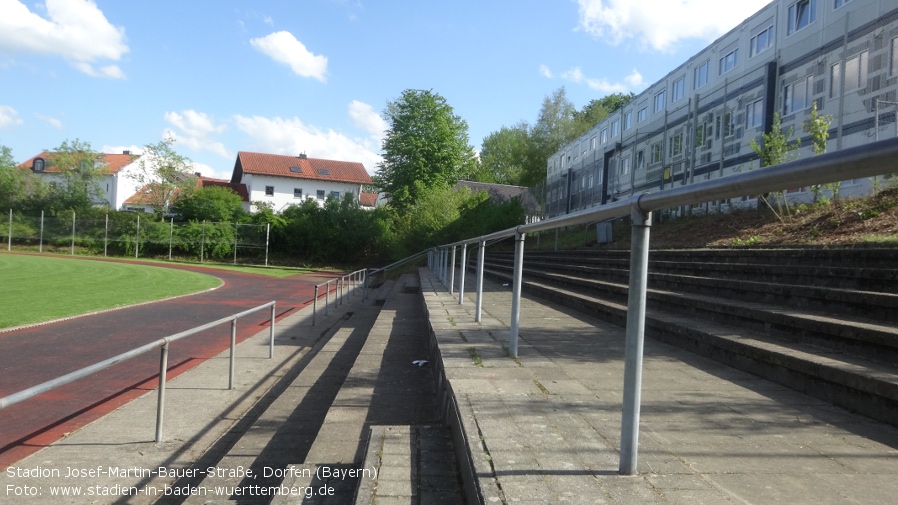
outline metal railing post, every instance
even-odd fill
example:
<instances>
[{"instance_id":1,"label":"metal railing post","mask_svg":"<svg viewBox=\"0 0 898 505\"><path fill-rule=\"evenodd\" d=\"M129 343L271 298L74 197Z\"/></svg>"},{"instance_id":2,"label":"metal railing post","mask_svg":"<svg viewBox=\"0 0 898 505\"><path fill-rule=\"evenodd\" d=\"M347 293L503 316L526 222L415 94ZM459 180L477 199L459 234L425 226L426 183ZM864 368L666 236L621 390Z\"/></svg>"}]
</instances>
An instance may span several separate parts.
<instances>
[{"instance_id":1,"label":"metal railing post","mask_svg":"<svg viewBox=\"0 0 898 505\"><path fill-rule=\"evenodd\" d=\"M482 316L483 283L484 265L484 260L486 245L486 241L482 240L479 246L479 250L477 266L476 295L475 316L475 322L481 322Z\"/></svg>"},{"instance_id":2,"label":"metal railing post","mask_svg":"<svg viewBox=\"0 0 898 505\"><path fill-rule=\"evenodd\" d=\"M157 443L162 441L162 434L164 415L165 396L169 343L166 342L161 349L158 393L157 396L157 414L155 440Z\"/></svg>"},{"instance_id":3,"label":"metal railing post","mask_svg":"<svg viewBox=\"0 0 898 505\"><path fill-rule=\"evenodd\" d=\"M270 318L269 341L269 359L273 359L274 351L274 340L275 318L276 306L273 304L270 311Z\"/></svg>"},{"instance_id":4,"label":"metal railing post","mask_svg":"<svg viewBox=\"0 0 898 505\"><path fill-rule=\"evenodd\" d=\"M236 333L237 321L235 317L231 323L230 351L229 364L229 384L228 389L231 390L235 387L233 385L234 381L235 357L236 337Z\"/></svg>"},{"instance_id":5,"label":"metal railing post","mask_svg":"<svg viewBox=\"0 0 898 505\"><path fill-rule=\"evenodd\" d=\"M638 443L643 357L649 246L649 238L651 223L651 212L643 212L638 209L638 200L633 206L631 214L632 226L628 302L626 328L624 381L622 415L620 462L619 473L627 475L636 474Z\"/></svg>"},{"instance_id":6,"label":"metal railing post","mask_svg":"<svg viewBox=\"0 0 898 505\"><path fill-rule=\"evenodd\" d=\"M72 232L71 251L71 255L74 256L75 243L76 227L76 214L73 210L72 217Z\"/></svg>"},{"instance_id":7,"label":"metal railing post","mask_svg":"<svg viewBox=\"0 0 898 505\"><path fill-rule=\"evenodd\" d=\"M8 251L11 251L12 234L13 230L13 211L10 207L9 212L9 222L8 245ZM108 215L107 218L108 220Z\"/></svg>"},{"instance_id":8,"label":"metal railing post","mask_svg":"<svg viewBox=\"0 0 898 505\"><path fill-rule=\"evenodd\" d=\"M456 251L456 247L454 244L451 249L451 258L449 272L449 291L450 295L455 293L454 292L455 269Z\"/></svg>"},{"instance_id":9,"label":"metal railing post","mask_svg":"<svg viewBox=\"0 0 898 505\"><path fill-rule=\"evenodd\" d=\"M467 244L461 244L461 257L459 277L459 294L458 303L459 305L463 304L464 296L464 286L467 263L466 252L467 248Z\"/></svg>"},{"instance_id":10,"label":"metal railing post","mask_svg":"<svg viewBox=\"0 0 898 505\"><path fill-rule=\"evenodd\" d=\"M518 358L518 343L520 319L520 310L522 275L525 233L517 233L515 239L515 252L512 291L511 316L509 340L509 355L514 358Z\"/></svg>"},{"instance_id":11,"label":"metal railing post","mask_svg":"<svg viewBox=\"0 0 898 505\"><path fill-rule=\"evenodd\" d=\"M43 237L44 223L44 212L42 209L41 214L40 229L39 250L42 254Z\"/></svg>"},{"instance_id":12,"label":"metal railing post","mask_svg":"<svg viewBox=\"0 0 898 505\"><path fill-rule=\"evenodd\" d=\"M314 326L316 325L317 307L317 302L319 294L319 287L317 284L314 288L313 307L313 318L312 325Z\"/></svg>"}]
</instances>

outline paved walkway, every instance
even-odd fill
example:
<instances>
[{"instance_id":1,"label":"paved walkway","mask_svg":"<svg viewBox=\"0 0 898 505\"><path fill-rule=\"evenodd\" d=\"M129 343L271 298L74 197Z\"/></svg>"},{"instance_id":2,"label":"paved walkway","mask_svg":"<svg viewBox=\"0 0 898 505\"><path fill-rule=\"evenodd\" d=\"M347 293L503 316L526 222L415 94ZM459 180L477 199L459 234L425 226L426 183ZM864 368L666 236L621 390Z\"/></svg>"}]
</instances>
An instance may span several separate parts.
<instances>
[{"instance_id":1,"label":"paved walkway","mask_svg":"<svg viewBox=\"0 0 898 505\"><path fill-rule=\"evenodd\" d=\"M473 322L473 283L464 305L458 305L458 294L450 295L428 270L420 271L429 316L443 361L440 369L454 395L461 431L465 434L476 487L486 503L815 504L865 504L896 503L898 493L898 428L876 422L784 387L647 338L646 344L637 476L618 474L624 353L624 329L525 296L522 302L519 359L506 356L511 289L487 282L482 325Z\"/></svg>"}]
</instances>

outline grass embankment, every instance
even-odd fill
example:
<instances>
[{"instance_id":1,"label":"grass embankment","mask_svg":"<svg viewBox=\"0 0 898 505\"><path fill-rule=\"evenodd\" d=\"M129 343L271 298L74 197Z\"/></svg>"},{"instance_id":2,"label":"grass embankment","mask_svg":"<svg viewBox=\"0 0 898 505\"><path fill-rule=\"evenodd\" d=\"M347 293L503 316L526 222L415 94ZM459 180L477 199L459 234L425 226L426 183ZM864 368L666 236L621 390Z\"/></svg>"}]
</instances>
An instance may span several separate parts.
<instances>
[{"instance_id":1,"label":"grass embankment","mask_svg":"<svg viewBox=\"0 0 898 505\"><path fill-rule=\"evenodd\" d=\"M219 286L221 281L213 276L189 271L120 262L99 261L43 256L3 254L0 259L0 327L4 328L52 320L99 310L123 306L201 291Z\"/></svg>"}]
</instances>

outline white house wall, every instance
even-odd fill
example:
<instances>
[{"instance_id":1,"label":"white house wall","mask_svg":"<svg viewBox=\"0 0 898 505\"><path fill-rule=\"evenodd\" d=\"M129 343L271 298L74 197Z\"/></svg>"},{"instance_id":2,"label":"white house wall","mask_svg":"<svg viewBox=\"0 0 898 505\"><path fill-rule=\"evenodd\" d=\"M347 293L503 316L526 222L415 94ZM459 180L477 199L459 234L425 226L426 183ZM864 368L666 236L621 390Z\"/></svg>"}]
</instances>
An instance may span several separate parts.
<instances>
[{"instance_id":1,"label":"white house wall","mask_svg":"<svg viewBox=\"0 0 898 505\"><path fill-rule=\"evenodd\" d=\"M300 205L306 200L311 199L316 201L318 205L323 207L327 198L336 192L341 200L346 193L351 193L357 201L361 190L361 185L356 183L349 183L321 180L290 178L253 174L244 174L242 181L247 187L254 211L256 202L271 202L274 212L281 212L292 205ZM273 195L266 194L266 187L273 187ZM302 191L302 197L294 196L296 188Z\"/></svg>"}]
</instances>

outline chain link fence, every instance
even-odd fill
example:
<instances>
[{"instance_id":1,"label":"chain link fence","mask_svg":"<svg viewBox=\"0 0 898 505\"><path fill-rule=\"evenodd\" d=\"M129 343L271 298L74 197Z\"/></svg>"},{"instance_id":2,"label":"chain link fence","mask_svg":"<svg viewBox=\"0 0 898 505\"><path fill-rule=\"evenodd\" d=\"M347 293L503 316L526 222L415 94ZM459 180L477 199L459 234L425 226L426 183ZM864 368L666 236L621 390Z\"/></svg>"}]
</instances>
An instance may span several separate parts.
<instances>
[{"instance_id":1,"label":"chain link fence","mask_svg":"<svg viewBox=\"0 0 898 505\"><path fill-rule=\"evenodd\" d=\"M123 212L110 213L101 218L80 218L73 212L70 218L29 215L9 209L5 223L0 228L0 239L8 251L45 252L63 254L162 259L205 262L205 261L268 265L269 249L269 225L220 222L175 222L171 219L163 221L146 214Z\"/></svg>"}]
</instances>

